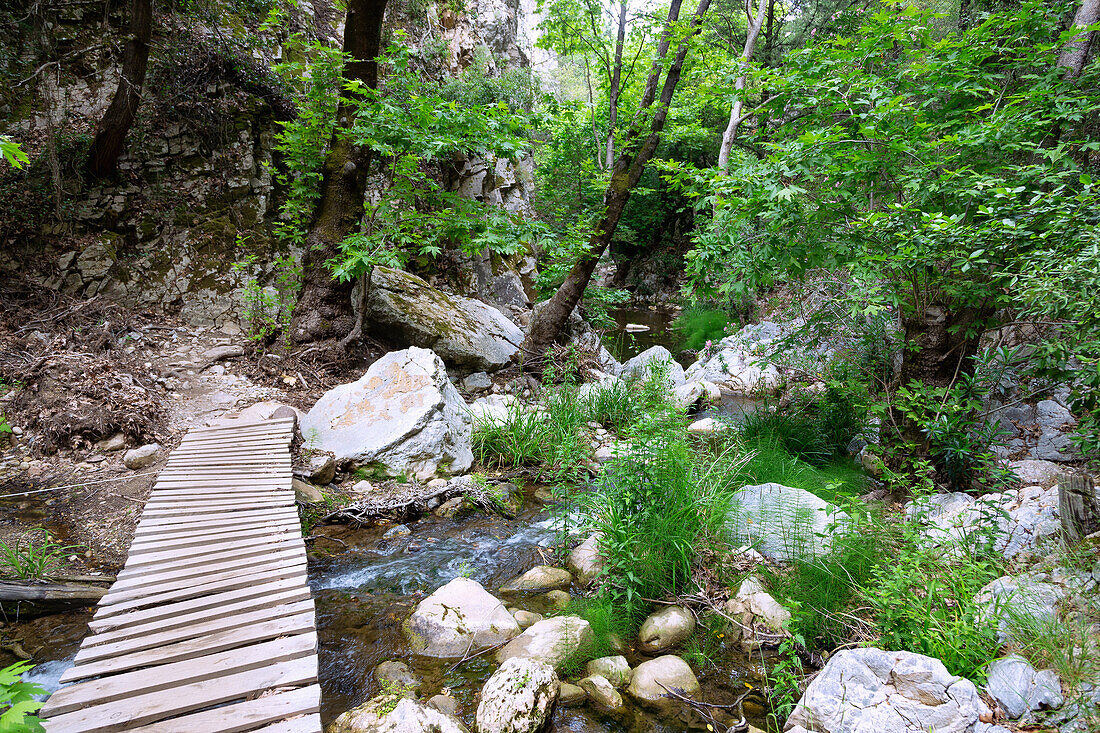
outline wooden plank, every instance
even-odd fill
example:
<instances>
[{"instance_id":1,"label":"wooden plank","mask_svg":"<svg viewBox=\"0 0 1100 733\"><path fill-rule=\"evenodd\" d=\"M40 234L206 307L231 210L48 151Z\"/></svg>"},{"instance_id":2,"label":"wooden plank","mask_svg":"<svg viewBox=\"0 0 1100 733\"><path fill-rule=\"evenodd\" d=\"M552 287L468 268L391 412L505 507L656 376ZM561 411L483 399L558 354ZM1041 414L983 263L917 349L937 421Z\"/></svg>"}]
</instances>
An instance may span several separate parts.
<instances>
[{"instance_id":1,"label":"wooden plank","mask_svg":"<svg viewBox=\"0 0 1100 733\"><path fill-rule=\"evenodd\" d=\"M81 683L61 688L51 696L44 714L55 716L67 713L87 706L98 705L197 682L214 679L280 662L299 658L316 653L317 637L314 632L275 639L246 647L233 649L192 659L159 666L153 669L135 670L110 677Z\"/></svg>"},{"instance_id":2,"label":"wooden plank","mask_svg":"<svg viewBox=\"0 0 1100 733\"><path fill-rule=\"evenodd\" d=\"M262 428L273 431L278 430L292 430L296 422L296 418L288 417L284 418L261 420L253 420L236 424L222 424L211 426L205 426L191 429L188 433L188 435L209 433L214 432L221 432L227 430L236 430L242 428Z\"/></svg>"},{"instance_id":3,"label":"wooden plank","mask_svg":"<svg viewBox=\"0 0 1100 733\"><path fill-rule=\"evenodd\" d=\"M154 492L146 504L147 507L151 505L169 505L176 504L191 505L197 503L204 503L234 501L258 501L283 498L284 495L291 495L291 490L279 491L274 490L264 491L244 491L216 490L206 493L158 494Z\"/></svg>"},{"instance_id":4,"label":"wooden plank","mask_svg":"<svg viewBox=\"0 0 1100 733\"><path fill-rule=\"evenodd\" d=\"M297 510L291 506L259 509L254 511L242 511L233 513L229 516L213 516L151 517L143 518L139 523L137 532L163 532L168 531L177 532L189 525L194 526L212 525L235 526L265 519L285 519L297 517Z\"/></svg>"},{"instance_id":5,"label":"wooden plank","mask_svg":"<svg viewBox=\"0 0 1100 733\"><path fill-rule=\"evenodd\" d=\"M283 721L270 725L255 729L254 733L319 733L321 730L320 714L310 714Z\"/></svg>"},{"instance_id":6,"label":"wooden plank","mask_svg":"<svg viewBox=\"0 0 1100 733\"><path fill-rule=\"evenodd\" d=\"M197 518L189 523L163 524L151 523L139 528L135 538L143 543L168 541L197 536L201 533L229 532L267 526L275 526L300 522L296 511L291 512L289 507L272 511L270 517L238 519L239 514L216 518Z\"/></svg>"},{"instance_id":7,"label":"wooden plank","mask_svg":"<svg viewBox=\"0 0 1100 733\"><path fill-rule=\"evenodd\" d=\"M249 585L242 588L163 605L153 608L105 617L101 617L98 611L88 626L95 635L114 630L161 623L167 625L177 618L188 618L192 615L202 613L209 614L221 607L237 604L249 603L277 605L272 599L280 598L283 593L307 586L296 575L283 579Z\"/></svg>"},{"instance_id":8,"label":"wooden plank","mask_svg":"<svg viewBox=\"0 0 1100 733\"><path fill-rule=\"evenodd\" d=\"M272 496L254 500L243 499L209 500L205 501L199 500L193 502L181 501L162 502L147 508L145 514L152 518L185 515L191 516L215 513L228 512L268 507L272 508L289 506L294 503L293 497Z\"/></svg>"},{"instance_id":9,"label":"wooden plank","mask_svg":"<svg viewBox=\"0 0 1100 733\"><path fill-rule=\"evenodd\" d=\"M122 656L149 649L153 649L212 634L226 632L252 625L257 625L285 617L291 617L306 613L314 613L313 601L309 599L288 604L255 610L222 618L209 619L205 622L152 634L129 638L91 646L82 646L75 658L76 665Z\"/></svg>"},{"instance_id":10,"label":"wooden plank","mask_svg":"<svg viewBox=\"0 0 1100 733\"><path fill-rule=\"evenodd\" d=\"M101 602L96 616L105 617L170 602L186 600L208 594L241 588L253 583L272 581L293 577L304 578L307 573L304 554L300 562L275 566L253 567L249 568L250 572L245 574L227 573L200 585L195 585L108 604ZM107 596L104 600L111 598Z\"/></svg>"},{"instance_id":11,"label":"wooden plank","mask_svg":"<svg viewBox=\"0 0 1100 733\"><path fill-rule=\"evenodd\" d=\"M73 666L62 675L60 681L66 683L76 680L110 674L115 674L138 668L171 663L237 648L288 635L309 633L315 630L315 617L313 611L296 616L284 617L261 624L254 624L244 628L203 636L154 649L150 649L108 659Z\"/></svg>"},{"instance_id":12,"label":"wooden plank","mask_svg":"<svg viewBox=\"0 0 1100 733\"><path fill-rule=\"evenodd\" d=\"M132 564L128 563L125 569L119 573L116 579L116 586L120 581L143 580L169 571L182 570L194 567L208 568L223 562L233 561L237 564L252 562L272 553L290 549L304 550L300 535L273 536L267 540L232 548L211 549L206 553L195 553L176 559L145 562L139 554L139 561ZM155 553L161 556L165 553Z\"/></svg>"},{"instance_id":13,"label":"wooden plank","mask_svg":"<svg viewBox=\"0 0 1100 733\"><path fill-rule=\"evenodd\" d=\"M308 726L300 730L320 733L321 728L319 712L321 691L317 684L282 692L265 695L255 699L131 729L131 733L198 733L217 730L221 733L237 733L254 730L256 726L272 723L278 724L293 716L302 716L296 720L284 722L297 724L298 719Z\"/></svg>"},{"instance_id":14,"label":"wooden plank","mask_svg":"<svg viewBox=\"0 0 1100 733\"><path fill-rule=\"evenodd\" d=\"M288 526L278 530L267 528L262 532L244 536L232 534L223 539L217 540L206 538L199 543L188 547L166 547L132 545L128 559L123 572L154 563L171 562L205 554L213 554L233 550L249 550L256 546L269 545L292 539L301 539L301 535L297 528Z\"/></svg>"},{"instance_id":15,"label":"wooden plank","mask_svg":"<svg viewBox=\"0 0 1100 733\"><path fill-rule=\"evenodd\" d=\"M279 479L292 477L292 470L288 467L261 466L254 469L228 471L222 467L165 469L160 475L160 480L174 479L187 480L210 479L223 480L230 477L234 482L241 482L253 479Z\"/></svg>"},{"instance_id":16,"label":"wooden plank","mask_svg":"<svg viewBox=\"0 0 1100 733\"><path fill-rule=\"evenodd\" d=\"M99 602L105 606L124 602L148 595L174 590L181 590L200 583L232 577L243 569L256 570L263 568L277 569L287 566L306 563L304 548L288 545L286 548L270 553L261 560L249 558L243 561L231 560L218 562L206 567L174 569L116 581L107 596Z\"/></svg>"},{"instance_id":17,"label":"wooden plank","mask_svg":"<svg viewBox=\"0 0 1100 733\"><path fill-rule=\"evenodd\" d=\"M48 733L66 733L70 731L85 733L106 733L157 721L172 716L222 703L240 699L275 688L312 683L316 678L317 663L315 657L306 657L270 665L266 667L185 685L169 690L160 691L92 707L52 718L49 722Z\"/></svg>"},{"instance_id":18,"label":"wooden plank","mask_svg":"<svg viewBox=\"0 0 1100 733\"><path fill-rule=\"evenodd\" d=\"M204 623L214 617L215 613L209 607L187 613L179 613L142 623L133 623L97 633L85 638L83 644L91 646L111 643L138 636L160 633L183 627ZM290 588L258 596L253 596L231 603L223 603L216 606L217 619L228 619L234 616L311 599L309 587L303 584L297 584Z\"/></svg>"},{"instance_id":19,"label":"wooden plank","mask_svg":"<svg viewBox=\"0 0 1100 733\"><path fill-rule=\"evenodd\" d=\"M209 542L217 542L228 539L246 539L266 535L270 532L294 532L301 533L301 526L297 518L280 523L265 523L243 528L229 528L219 527L195 531L190 533L166 537L162 536L138 537L131 546L131 551L138 550L142 552L156 551L162 549L183 549L194 546L201 546Z\"/></svg>"}]
</instances>

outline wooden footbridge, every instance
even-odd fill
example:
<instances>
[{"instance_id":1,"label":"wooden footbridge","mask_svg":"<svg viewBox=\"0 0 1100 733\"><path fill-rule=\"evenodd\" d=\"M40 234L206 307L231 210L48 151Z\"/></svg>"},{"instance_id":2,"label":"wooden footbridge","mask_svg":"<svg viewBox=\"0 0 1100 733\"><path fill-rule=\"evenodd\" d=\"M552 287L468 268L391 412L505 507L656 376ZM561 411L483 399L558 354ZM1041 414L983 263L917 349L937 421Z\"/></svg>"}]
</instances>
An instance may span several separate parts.
<instances>
[{"instance_id":1,"label":"wooden footbridge","mask_svg":"<svg viewBox=\"0 0 1100 733\"><path fill-rule=\"evenodd\" d=\"M317 643L313 602L306 581L306 559L291 481L290 445L294 422L292 418L216 426L189 431L160 474L138 524L126 565L98 607L74 664L60 679L67 684L50 697L40 714L49 733L128 730L149 733L198 733L258 730L285 733L320 733Z\"/></svg>"}]
</instances>

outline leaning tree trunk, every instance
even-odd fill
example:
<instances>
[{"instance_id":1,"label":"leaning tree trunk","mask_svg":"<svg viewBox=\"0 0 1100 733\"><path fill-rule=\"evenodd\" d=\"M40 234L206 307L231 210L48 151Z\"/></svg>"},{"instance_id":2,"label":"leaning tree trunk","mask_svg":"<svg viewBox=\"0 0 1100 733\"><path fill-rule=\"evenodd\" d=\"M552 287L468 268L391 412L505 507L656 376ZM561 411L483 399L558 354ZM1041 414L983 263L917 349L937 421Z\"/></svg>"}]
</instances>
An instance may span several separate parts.
<instances>
[{"instance_id":1,"label":"leaning tree trunk","mask_svg":"<svg viewBox=\"0 0 1100 733\"><path fill-rule=\"evenodd\" d=\"M765 17L765 0L759 0L759 6L754 17L747 1L745 7L747 19L747 37L739 63L739 74L735 82L735 89L737 97L732 106L728 124L723 134L718 157L718 171L724 174L728 166L729 157L738 128L744 118L742 114L744 105L743 95L746 88L749 68L757 39L760 33Z\"/></svg>"},{"instance_id":2,"label":"leaning tree trunk","mask_svg":"<svg viewBox=\"0 0 1100 733\"><path fill-rule=\"evenodd\" d=\"M351 297L353 283L336 281L325 263L339 255L339 243L355 230L363 215L365 190L371 158L369 149L354 145L345 134L353 122L354 105L345 100L340 104L337 114L337 124L323 169L322 192L307 239L307 250L303 266L303 286L292 317L292 337L297 342L317 341L346 336L356 325L356 316ZM377 88L378 79L376 58L380 54L382 23L387 0L352 0L348 3L343 49L352 59L345 68L345 78L359 81L371 88Z\"/></svg>"},{"instance_id":3,"label":"leaning tree trunk","mask_svg":"<svg viewBox=\"0 0 1100 733\"><path fill-rule=\"evenodd\" d=\"M691 38L700 31L702 18L709 7L710 0L702 0L692 18L689 35L679 45L675 59L668 70L647 134L643 135L644 115L653 105L662 65L669 49L671 32L678 19L681 0L673 0L639 108L627 133L623 148L616 161L604 198L603 214L589 241L587 251L570 270L563 283L549 301L537 310L522 347L524 367L536 371L541 370L546 352L557 339L574 309L580 301L600 258L610 243L632 191L640 180L646 164L656 149L666 120L670 103L680 76Z\"/></svg>"},{"instance_id":4,"label":"leaning tree trunk","mask_svg":"<svg viewBox=\"0 0 1100 733\"><path fill-rule=\"evenodd\" d=\"M152 26L152 0L133 0L131 7L131 36L125 47L119 84L111 103L98 125L95 136L90 148L85 168L90 176L97 178L113 175L117 170L117 164L123 150L126 136L134 121L141 98L141 93L147 68Z\"/></svg>"},{"instance_id":5,"label":"leaning tree trunk","mask_svg":"<svg viewBox=\"0 0 1100 733\"><path fill-rule=\"evenodd\" d=\"M1100 22L1100 0L1084 0L1075 15L1073 26L1082 30L1064 45L1059 58L1058 65L1065 68L1065 78L1074 79L1080 75L1084 68L1089 53L1089 49L1095 34L1091 32L1083 32L1083 29Z\"/></svg>"}]
</instances>

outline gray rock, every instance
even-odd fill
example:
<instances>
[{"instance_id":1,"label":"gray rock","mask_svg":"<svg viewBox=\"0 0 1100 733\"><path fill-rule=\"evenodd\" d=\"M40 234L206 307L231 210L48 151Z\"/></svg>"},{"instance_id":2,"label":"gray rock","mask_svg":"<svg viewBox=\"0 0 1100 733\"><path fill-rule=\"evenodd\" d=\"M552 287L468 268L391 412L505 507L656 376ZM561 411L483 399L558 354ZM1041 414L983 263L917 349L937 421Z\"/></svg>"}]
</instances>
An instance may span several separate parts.
<instances>
[{"instance_id":1,"label":"gray rock","mask_svg":"<svg viewBox=\"0 0 1100 733\"><path fill-rule=\"evenodd\" d=\"M516 637L520 632L519 625L501 601L487 592L475 581L462 577L456 578L421 601L404 627L407 638L417 653L431 657L454 658L495 646Z\"/></svg>"},{"instance_id":2,"label":"gray rock","mask_svg":"<svg viewBox=\"0 0 1100 733\"><path fill-rule=\"evenodd\" d=\"M319 503L324 501L324 497L321 491L315 486L307 482L292 478L292 485L295 495L295 499L298 503L307 504Z\"/></svg>"},{"instance_id":3,"label":"gray rock","mask_svg":"<svg viewBox=\"0 0 1100 733\"><path fill-rule=\"evenodd\" d=\"M123 457L123 462L126 467L132 470L138 470L146 467L157 461L160 457L161 447L158 443L152 443L127 451Z\"/></svg>"},{"instance_id":4,"label":"gray rock","mask_svg":"<svg viewBox=\"0 0 1100 733\"><path fill-rule=\"evenodd\" d=\"M518 609L512 613L514 618L515 618L521 629L526 629L543 620L543 615L520 609Z\"/></svg>"},{"instance_id":5,"label":"gray rock","mask_svg":"<svg viewBox=\"0 0 1100 733\"><path fill-rule=\"evenodd\" d=\"M405 696L410 696L414 698L418 696L422 685L421 681L404 662L389 660L381 663L375 667L374 672L375 678L384 690Z\"/></svg>"},{"instance_id":6,"label":"gray rock","mask_svg":"<svg viewBox=\"0 0 1100 733\"><path fill-rule=\"evenodd\" d=\"M652 653L666 650L682 644L694 633L696 623L693 613L688 609L677 606L667 606L647 617L640 628L638 636L640 649L645 652Z\"/></svg>"},{"instance_id":7,"label":"gray rock","mask_svg":"<svg viewBox=\"0 0 1100 733\"><path fill-rule=\"evenodd\" d=\"M571 604L571 596L567 591L555 589L546 592L543 597L546 604L550 609L557 611L563 611Z\"/></svg>"},{"instance_id":8,"label":"gray rock","mask_svg":"<svg viewBox=\"0 0 1100 733\"><path fill-rule=\"evenodd\" d=\"M1009 466L1025 486L1036 485L1046 488L1053 487L1064 474L1063 468L1054 462L1045 460L1022 460L1009 463Z\"/></svg>"},{"instance_id":9,"label":"gray rock","mask_svg":"<svg viewBox=\"0 0 1100 733\"><path fill-rule=\"evenodd\" d=\"M576 582L582 587L586 587L604 571L605 563L598 550L598 535L593 534L582 543L572 550L567 559L567 567L574 575Z\"/></svg>"},{"instance_id":10,"label":"gray rock","mask_svg":"<svg viewBox=\"0 0 1100 733\"><path fill-rule=\"evenodd\" d=\"M625 379L646 379L656 363L664 363L668 365L668 378L672 389L684 384L685 378L683 367L677 363L670 352L664 346L654 346L641 353L629 360L623 365L619 376Z\"/></svg>"},{"instance_id":11,"label":"gray rock","mask_svg":"<svg viewBox=\"0 0 1100 733\"><path fill-rule=\"evenodd\" d=\"M564 589L570 586L573 579L571 574L566 570L549 566L540 565L509 581L500 587L500 592L505 593L534 592L541 592L556 589Z\"/></svg>"},{"instance_id":12,"label":"gray rock","mask_svg":"<svg viewBox=\"0 0 1100 733\"><path fill-rule=\"evenodd\" d=\"M591 702L598 710L615 713L624 709L624 702L622 697L609 680L600 675L590 675L580 680L579 685L584 691Z\"/></svg>"},{"instance_id":13,"label":"gray rock","mask_svg":"<svg viewBox=\"0 0 1100 733\"><path fill-rule=\"evenodd\" d=\"M984 707L973 683L949 673L940 661L923 655L870 648L860 648L838 651L809 685L787 722L786 733L845 733L857 731L874 731L878 733L902 733L915 730L931 730L940 733L971 733Z\"/></svg>"},{"instance_id":14,"label":"gray rock","mask_svg":"<svg viewBox=\"0 0 1100 733\"><path fill-rule=\"evenodd\" d=\"M438 517L444 519L455 519L470 514L475 510L475 506L465 497L459 496L448 500L437 507L433 512Z\"/></svg>"},{"instance_id":15,"label":"gray rock","mask_svg":"<svg viewBox=\"0 0 1100 733\"><path fill-rule=\"evenodd\" d=\"M465 377L462 381L462 386L469 392L486 390L492 387L492 381L488 374L484 372L477 372Z\"/></svg>"},{"instance_id":16,"label":"gray rock","mask_svg":"<svg viewBox=\"0 0 1100 733\"><path fill-rule=\"evenodd\" d=\"M445 715L453 717L457 717L459 709L458 701L449 695L437 694L428 699L426 703L427 706Z\"/></svg>"},{"instance_id":17,"label":"gray rock","mask_svg":"<svg viewBox=\"0 0 1100 733\"><path fill-rule=\"evenodd\" d=\"M342 714L333 723L327 733L423 733L428 730L437 733L471 733L460 721L413 700L390 694L384 694L374 698L365 704Z\"/></svg>"},{"instance_id":18,"label":"gray rock","mask_svg":"<svg viewBox=\"0 0 1100 733\"><path fill-rule=\"evenodd\" d=\"M217 346L205 351L201 357L211 363L225 359L239 357L244 355L245 351L242 346L235 344L228 344L230 345Z\"/></svg>"},{"instance_id":19,"label":"gray rock","mask_svg":"<svg viewBox=\"0 0 1100 733\"><path fill-rule=\"evenodd\" d=\"M584 704L587 698L586 692L579 686L563 682L560 687L559 700L559 704L565 707L576 707Z\"/></svg>"},{"instance_id":20,"label":"gray rock","mask_svg":"<svg viewBox=\"0 0 1100 733\"><path fill-rule=\"evenodd\" d=\"M588 676L598 675L604 678L616 688L622 688L628 685L632 676L632 671L626 658L620 655L604 657L589 661L586 666L586 672Z\"/></svg>"},{"instance_id":21,"label":"gray rock","mask_svg":"<svg viewBox=\"0 0 1100 733\"><path fill-rule=\"evenodd\" d=\"M986 585L975 595L974 600L982 609L980 616L984 623L996 626L999 643L1004 643L1012 638L1012 628L1018 624L1031 625L1035 624L1048 625L1056 622L1059 602L1068 594L1063 588L1025 574L1017 577L1003 576Z\"/></svg>"},{"instance_id":22,"label":"gray rock","mask_svg":"<svg viewBox=\"0 0 1100 733\"><path fill-rule=\"evenodd\" d=\"M326 485L332 482L335 478L336 466L335 459L328 454L315 452L310 455L306 469L310 482L320 485Z\"/></svg>"},{"instance_id":23,"label":"gray rock","mask_svg":"<svg viewBox=\"0 0 1100 733\"><path fill-rule=\"evenodd\" d=\"M124 449L127 444L127 439L125 435L121 433L116 433L106 439L99 441L96 445L97 449L103 452L115 452Z\"/></svg>"},{"instance_id":24,"label":"gray rock","mask_svg":"<svg viewBox=\"0 0 1100 733\"><path fill-rule=\"evenodd\" d=\"M703 382L699 381L692 381L676 387L673 391L673 402L682 409L689 409L695 406L699 401L705 397L707 392Z\"/></svg>"},{"instance_id":25,"label":"gray rock","mask_svg":"<svg viewBox=\"0 0 1100 733\"><path fill-rule=\"evenodd\" d=\"M498 660L502 662L515 657L532 658L545 662L556 669L584 654L586 650L592 646L594 637L591 627L587 621L574 616L557 616L537 622L517 637L508 642L498 653Z\"/></svg>"},{"instance_id":26,"label":"gray rock","mask_svg":"<svg viewBox=\"0 0 1100 733\"><path fill-rule=\"evenodd\" d=\"M665 655L641 663L634 670L631 681L627 688L627 692L640 706L665 713L680 709L682 703L667 692L671 690L684 697L696 699L701 689L698 680L686 662L674 655Z\"/></svg>"},{"instance_id":27,"label":"gray rock","mask_svg":"<svg viewBox=\"0 0 1100 733\"><path fill-rule=\"evenodd\" d=\"M1060 683L1056 674L1050 670L1037 671L1026 659L1016 654L1005 658L994 660L988 667L987 691L1001 706L1009 718L1016 719L1031 711L1042 709L1053 709L1063 706Z\"/></svg>"},{"instance_id":28,"label":"gray rock","mask_svg":"<svg viewBox=\"0 0 1100 733\"><path fill-rule=\"evenodd\" d=\"M754 576L743 580L736 595L726 602L725 613L741 625L731 631L731 635L739 637L739 644L743 651L751 652L763 646L776 647L783 638L789 635L785 627L791 616L790 612L776 601L764 588Z\"/></svg>"},{"instance_id":29,"label":"gray rock","mask_svg":"<svg viewBox=\"0 0 1100 733\"><path fill-rule=\"evenodd\" d=\"M560 684L553 667L537 660L517 657L506 660L492 675L482 689L476 716L476 726L478 733L534 733L543 727L558 696Z\"/></svg>"},{"instance_id":30,"label":"gray rock","mask_svg":"<svg viewBox=\"0 0 1100 733\"><path fill-rule=\"evenodd\" d=\"M375 326L384 329L390 339L407 345L432 349L447 363L457 367L487 371L499 369L511 362L523 340L523 331L495 308L477 300L447 293L432 287L422 279L403 271L377 266L372 270L366 315Z\"/></svg>"},{"instance_id":31,"label":"gray rock","mask_svg":"<svg viewBox=\"0 0 1100 733\"><path fill-rule=\"evenodd\" d=\"M733 494L734 507L727 517L726 527L739 544L750 544L762 554L774 560L788 561L801 557L814 557L822 555L831 549L833 537L844 529L850 519L846 513L807 491L774 483L744 487Z\"/></svg>"},{"instance_id":32,"label":"gray rock","mask_svg":"<svg viewBox=\"0 0 1100 733\"><path fill-rule=\"evenodd\" d=\"M465 403L449 381L442 360L429 350L415 348L389 353L374 363L358 381L336 387L325 394L303 418L303 434L315 434L320 448L333 453L338 461L372 466L391 475L410 473L422 480L432 478L437 472L462 473L472 465L471 427Z\"/></svg>"}]
</instances>

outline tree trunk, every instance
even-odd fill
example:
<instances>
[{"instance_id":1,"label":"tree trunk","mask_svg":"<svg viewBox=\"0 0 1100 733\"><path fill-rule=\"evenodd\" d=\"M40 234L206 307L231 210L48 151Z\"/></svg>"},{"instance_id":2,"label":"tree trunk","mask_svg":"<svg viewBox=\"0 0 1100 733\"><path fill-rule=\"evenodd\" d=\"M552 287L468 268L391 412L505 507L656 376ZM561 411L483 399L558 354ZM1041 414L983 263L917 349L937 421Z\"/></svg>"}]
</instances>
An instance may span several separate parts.
<instances>
[{"instance_id":1,"label":"tree trunk","mask_svg":"<svg viewBox=\"0 0 1100 733\"><path fill-rule=\"evenodd\" d=\"M297 343L345 337L355 326L356 316L351 294L354 283L336 281L325 263L339 255L339 243L355 230L363 216L366 181L371 159L370 150L352 144L345 133L353 121L355 106L346 100L339 105L336 126L323 170L322 192L307 239L307 250L303 265L303 287L292 317L292 337ZM386 0L351 0L348 4L344 35L343 51L353 59L345 67L344 78L359 81L371 88L377 88L377 58L381 49L381 33Z\"/></svg>"},{"instance_id":2,"label":"tree trunk","mask_svg":"<svg viewBox=\"0 0 1100 733\"><path fill-rule=\"evenodd\" d=\"M614 143L619 99L623 52L628 4L623 0L620 4L620 10L614 59L609 94L609 126L605 152L606 168L610 169L614 163Z\"/></svg>"},{"instance_id":3,"label":"tree trunk","mask_svg":"<svg viewBox=\"0 0 1100 733\"><path fill-rule=\"evenodd\" d=\"M1084 69L1094 34L1089 32L1080 32L1063 46L1057 65L1066 68L1065 79L1076 79ZM1074 27L1083 29L1100 21L1100 0L1083 0L1081 5L1076 14L1073 23Z\"/></svg>"},{"instance_id":4,"label":"tree trunk","mask_svg":"<svg viewBox=\"0 0 1100 733\"><path fill-rule=\"evenodd\" d=\"M1058 483L1059 501L1059 513L1064 538L1069 542L1075 543L1100 530L1100 498L1095 489L1091 477L1079 475L1062 478Z\"/></svg>"},{"instance_id":5,"label":"tree trunk","mask_svg":"<svg viewBox=\"0 0 1100 733\"><path fill-rule=\"evenodd\" d=\"M87 173L95 179L116 174L118 161L123 150L126 136L134 121L141 98L141 92L146 74L152 27L152 0L132 0L131 11L131 36L125 46L119 84L111 103L100 121L90 148L85 168Z\"/></svg>"},{"instance_id":6,"label":"tree trunk","mask_svg":"<svg viewBox=\"0 0 1100 733\"><path fill-rule=\"evenodd\" d=\"M587 254L581 257L570 270L561 286L550 300L537 310L522 348L526 367L536 371L541 370L545 353L561 333L570 315L580 301L600 258L610 243L632 191L639 181L646 165L658 145L675 88L680 78L690 39L701 30L701 20L709 8L710 0L702 0L691 20L690 32L677 49L676 57L666 73L659 100L650 123L648 134L643 135L644 116L653 105L664 59L668 52L672 30L678 19L682 0L672 0L666 25L663 30L639 108L625 137L623 149L616 160L604 199L603 214L589 241Z\"/></svg>"},{"instance_id":7,"label":"tree trunk","mask_svg":"<svg viewBox=\"0 0 1100 733\"><path fill-rule=\"evenodd\" d=\"M765 17L765 5L767 0L760 0L755 17L754 17L746 0L745 10L747 18L747 36L742 55L739 61L739 75L735 82L736 98L732 107L728 124L723 134L718 159L718 170L724 172L728 165L728 160L739 125L742 120L742 113L744 104L743 95L747 82L747 74L757 39L761 30Z\"/></svg>"}]
</instances>

